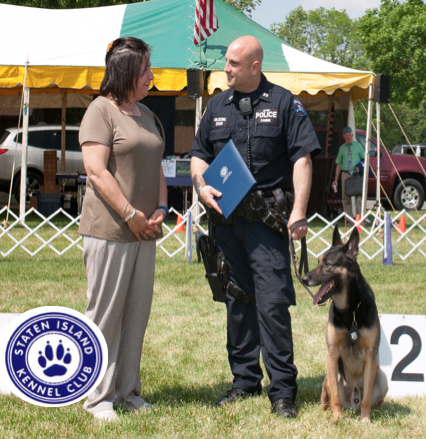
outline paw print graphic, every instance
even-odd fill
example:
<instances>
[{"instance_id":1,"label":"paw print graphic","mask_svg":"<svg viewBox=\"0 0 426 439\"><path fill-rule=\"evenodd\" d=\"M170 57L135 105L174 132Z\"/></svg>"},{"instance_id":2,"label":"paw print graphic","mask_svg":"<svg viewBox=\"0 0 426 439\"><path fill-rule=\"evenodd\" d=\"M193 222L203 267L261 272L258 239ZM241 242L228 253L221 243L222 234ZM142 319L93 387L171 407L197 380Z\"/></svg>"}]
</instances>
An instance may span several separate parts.
<instances>
[{"instance_id":1,"label":"paw print graphic","mask_svg":"<svg viewBox=\"0 0 426 439\"><path fill-rule=\"evenodd\" d=\"M41 350L39 351L38 364L44 369L43 372L47 377L61 376L66 375L67 369L63 364L70 364L72 360L71 354L67 351L71 350L68 348L66 353L63 345L61 340L60 340L55 353L49 341L47 341L43 354Z\"/></svg>"}]
</instances>

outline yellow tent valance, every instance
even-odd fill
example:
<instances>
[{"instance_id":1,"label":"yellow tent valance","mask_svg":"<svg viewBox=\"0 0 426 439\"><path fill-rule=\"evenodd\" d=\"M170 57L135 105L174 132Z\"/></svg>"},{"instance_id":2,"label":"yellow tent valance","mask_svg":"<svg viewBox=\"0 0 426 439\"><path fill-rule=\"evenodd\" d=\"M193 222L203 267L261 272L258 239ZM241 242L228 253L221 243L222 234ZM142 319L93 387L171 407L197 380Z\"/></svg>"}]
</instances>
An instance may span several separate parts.
<instances>
[{"instance_id":1,"label":"yellow tent valance","mask_svg":"<svg viewBox=\"0 0 426 439\"><path fill-rule=\"evenodd\" d=\"M369 85L374 83L374 74L370 73L358 73L354 74L336 73L287 73L263 72L269 81L290 90L295 95L299 95L305 91L311 95L316 95L321 92L331 95L337 90L342 90L348 93L352 88L352 98L354 102L367 97ZM208 93L211 95L217 88L223 91L228 88L226 84L226 74L223 72L216 71L211 73L208 79Z\"/></svg>"},{"instance_id":2,"label":"yellow tent valance","mask_svg":"<svg viewBox=\"0 0 426 439\"><path fill-rule=\"evenodd\" d=\"M104 74L104 67L40 66L30 66L27 72L27 76L25 82L25 87L36 88L47 88L53 84L61 88L76 89L86 89L99 90ZM151 85L162 91L178 91L183 89L187 84L186 69L155 69L154 67L153 72L155 78ZM25 66L0 66L0 88L12 88L24 84L25 70Z\"/></svg>"}]
</instances>

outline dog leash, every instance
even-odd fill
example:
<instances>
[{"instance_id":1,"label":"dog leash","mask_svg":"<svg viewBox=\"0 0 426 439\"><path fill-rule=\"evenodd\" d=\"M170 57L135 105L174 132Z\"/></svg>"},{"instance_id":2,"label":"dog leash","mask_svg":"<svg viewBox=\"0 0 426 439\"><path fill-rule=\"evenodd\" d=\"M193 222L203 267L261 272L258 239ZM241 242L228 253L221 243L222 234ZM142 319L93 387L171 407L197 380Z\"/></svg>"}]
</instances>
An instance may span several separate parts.
<instances>
[{"instance_id":1,"label":"dog leash","mask_svg":"<svg viewBox=\"0 0 426 439\"><path fill-rule=\"evenodd\" d=\"M302 269L304 269L304 274L309 273L307 250L306 237L301 239L301 252L299 268L297 268L297 262L298 258L295 252L294 243L292 236L293 231L299 227L308 226L308 222L306 218L305 218L292 224L290 228L290 232L289 236L291 257L292 258L295 271L295 276L312 297L314 300L314 295L310 290L304 283L301 277Z\"/></svg>"}]
</instances>

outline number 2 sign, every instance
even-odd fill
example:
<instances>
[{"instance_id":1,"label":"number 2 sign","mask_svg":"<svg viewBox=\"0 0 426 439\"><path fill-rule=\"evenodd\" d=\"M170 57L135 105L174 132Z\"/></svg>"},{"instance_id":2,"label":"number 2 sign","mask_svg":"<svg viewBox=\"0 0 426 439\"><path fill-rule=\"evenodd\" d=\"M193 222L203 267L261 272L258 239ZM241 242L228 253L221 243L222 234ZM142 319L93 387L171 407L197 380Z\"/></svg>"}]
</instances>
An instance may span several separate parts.
<instances>
[{"instance_id":1,"label":"number 2 sign","mask_svg":"<svg viewBox=\"0 0 426 439\"><path fill-rule=\"evenodd\" d=\"M381 339L379 349L379 365L387 377L389 387L388 396L395 397L399 397L407 395L426 395L426 383L425 379L426 369L426 350L423 346L426 341L426 316L414 315L398 315L380 314L381 334Z\"/></svg>"}]
</instances>

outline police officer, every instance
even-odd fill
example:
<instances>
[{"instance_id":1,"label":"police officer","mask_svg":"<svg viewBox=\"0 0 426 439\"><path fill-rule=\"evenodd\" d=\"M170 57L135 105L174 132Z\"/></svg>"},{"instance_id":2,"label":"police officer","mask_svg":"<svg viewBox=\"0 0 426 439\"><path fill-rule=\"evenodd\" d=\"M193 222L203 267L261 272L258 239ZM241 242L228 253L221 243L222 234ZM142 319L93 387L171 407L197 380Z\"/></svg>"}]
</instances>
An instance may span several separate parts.
<instances>
[{"instance_id":1,"label":"police officer","mask_svg":"<svg viewBox=\"0 0 426 439\"><path fill-rule=\"evenodd\" d=\"M225 71L230 89L213 97L209 102L190 152L191 160L191 174L195 188L204 204L222 214L221 210L214 199L222 194L204 182L203 173L231 138L257 181L254 190L259 191L267 198L273 189L281 188L283 192L294 189L294 205L287 227L305 218L311 183L312 167L311 158L321 150L314 130L302 104L286 90L267 81L261 70L263 50L258 40L250 36L244 36L234 41L227 50ZM293 360L293 347L289 306L295 304L295 294L292 282L288 238L283 238L261 220L248 221L246 216L233 215L231 223L217 222L215 228L215 242L217 251L221 251L227 259L228 277L237 287L256 299L256 303L247 303L226 292L227 319L227 346L229 363L234 377L232 389L217 401L217 405L222 406L261 392L263 374L259 361L261 345L263 359L270 381L267 391L275 413L288 417L296 416L297 370ZM252 111L247 117L242 114L239 105L241 98L250 98ZM302 239L307 233L307 225L295 229L292 235L293 239Z\"/></svg>"}]
</instances>

